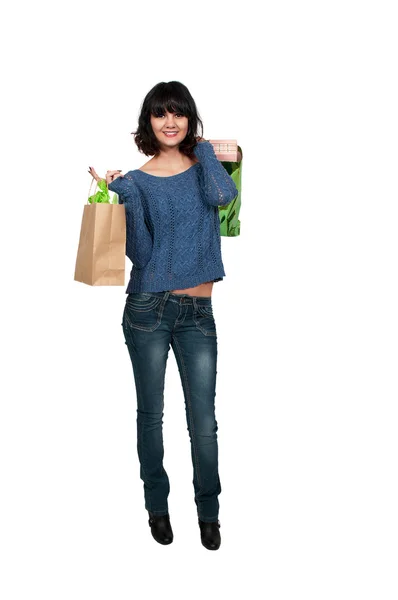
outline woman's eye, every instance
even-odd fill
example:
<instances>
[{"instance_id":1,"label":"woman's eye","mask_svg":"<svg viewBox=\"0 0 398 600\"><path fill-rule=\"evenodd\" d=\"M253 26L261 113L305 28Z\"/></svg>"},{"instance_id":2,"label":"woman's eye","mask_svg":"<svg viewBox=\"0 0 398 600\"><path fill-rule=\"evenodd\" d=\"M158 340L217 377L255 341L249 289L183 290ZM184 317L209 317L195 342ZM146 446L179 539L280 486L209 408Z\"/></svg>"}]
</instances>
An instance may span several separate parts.
<instances>
[{"instance_id":1,"label":"woman's eye","mask_svg":"<svg viewBox=\"0 0 398 600\"><path fill-rule=\"evenodd\" d=\"M180 113L175 113L176 116L180 116L183 117L184 115ZM159 118L164 116L163 112L162 114L155 115Z\"/></svg>"}]
</instances>

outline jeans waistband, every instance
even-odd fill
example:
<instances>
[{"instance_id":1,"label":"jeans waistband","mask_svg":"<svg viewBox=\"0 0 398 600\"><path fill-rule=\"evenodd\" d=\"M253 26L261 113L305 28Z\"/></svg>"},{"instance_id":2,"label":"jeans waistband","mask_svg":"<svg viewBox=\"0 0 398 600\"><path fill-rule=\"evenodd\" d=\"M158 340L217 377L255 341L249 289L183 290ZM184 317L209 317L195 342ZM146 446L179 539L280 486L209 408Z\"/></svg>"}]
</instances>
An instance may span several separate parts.
<instances>
[{"instance_id":1,"label":"jeans waistband","mask_svg":"<svg viewBox=\"0 0 398 600\"><path fill-rule=\"evenodd\" d=\"M170 301L180 304L185 304L205 306L212 306L212 296L194 296L187 294L181 294L175 293L168 291L162 291L160 292L146 292L132 293L128 295L131 296L143 294L147 296L161 297L165 302Z\"/></svg>"}]
</instances>

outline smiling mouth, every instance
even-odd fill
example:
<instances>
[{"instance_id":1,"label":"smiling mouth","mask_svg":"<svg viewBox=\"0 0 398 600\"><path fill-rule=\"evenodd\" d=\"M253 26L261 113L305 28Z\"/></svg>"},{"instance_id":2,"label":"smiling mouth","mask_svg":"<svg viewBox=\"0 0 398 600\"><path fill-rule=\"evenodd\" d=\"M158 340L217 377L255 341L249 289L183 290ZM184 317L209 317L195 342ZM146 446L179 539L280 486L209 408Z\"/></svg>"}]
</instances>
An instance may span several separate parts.
<instances>
[{"instance_id":1,"label":"smiling mouth","mask_svg":"<svg viewBox=\"0 0 398 600\"><path fill-rule=\"evenodd\" d=\"M174 132L163 132L166 136L171 137L172 137L176 136L178 132L176 131L172 131Z\"/></svg>"}]
</instances>

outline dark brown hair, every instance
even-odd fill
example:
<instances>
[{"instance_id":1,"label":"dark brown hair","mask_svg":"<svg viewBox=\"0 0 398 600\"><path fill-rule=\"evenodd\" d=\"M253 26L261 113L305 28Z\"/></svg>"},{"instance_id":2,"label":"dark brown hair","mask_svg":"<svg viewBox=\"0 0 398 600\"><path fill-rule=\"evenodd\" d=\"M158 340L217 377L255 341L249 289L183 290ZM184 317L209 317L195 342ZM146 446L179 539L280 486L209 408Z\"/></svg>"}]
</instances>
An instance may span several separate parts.
<instances>
[{"instance_id":1,"label":"dark brown hair","mask_svg":"<svg viewBox=\"0 0 398 600\"><path fill-rule=\"evenodd\" d=\"M167 112L165 111L179 113L188 118L188 130L186 136L179 146L179 150L184 154L191 157L193 156L193 150L197 143L197 137L203 137L203 124L196 107L194 100L187 87L178 81L172 81L158 83L147 94L142 104L138 122L138 126L137 130L132 132L139 151L147 156L152 156L158 154L160 150L159 144L153 131L150 119L151 115L158 116ZM199 135L198 131L199 126L201 131Z\"/></svg>"}]
</instances>

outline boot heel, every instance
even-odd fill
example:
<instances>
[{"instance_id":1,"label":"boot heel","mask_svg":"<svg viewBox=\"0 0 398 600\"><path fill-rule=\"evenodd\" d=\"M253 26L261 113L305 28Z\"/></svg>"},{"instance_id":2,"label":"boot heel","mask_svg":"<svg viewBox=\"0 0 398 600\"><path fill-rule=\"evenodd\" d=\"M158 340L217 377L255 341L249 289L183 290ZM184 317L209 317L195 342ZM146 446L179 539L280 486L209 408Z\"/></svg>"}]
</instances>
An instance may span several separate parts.
<instances>
[{"instance_id":1,"label":"boot heel","mask_svg":"<svg viewBox=\"0 0 398 600\"><path fill-rule=\"evenodd\" d=\"M198 519L200 530L201 537L201 541L203 546L210 550L216 550L220 548L221 542L221 538L219 530L221 526L219 520L212 522L204 522Z\"/></svg>"},{"instance_id":2,"label":"boot heel","mask_svg":"<svg viewBox=\"0 0 398 600\"><path fill-rule=\"evenodd\" d=\"M163 545L167 545L173 542L173 533L170 521L170 517L169 514L158 516L148 511L149 515L149 519L148 522L151 529L152 535L157 542Z\"/></svg>"}]
</instances>

